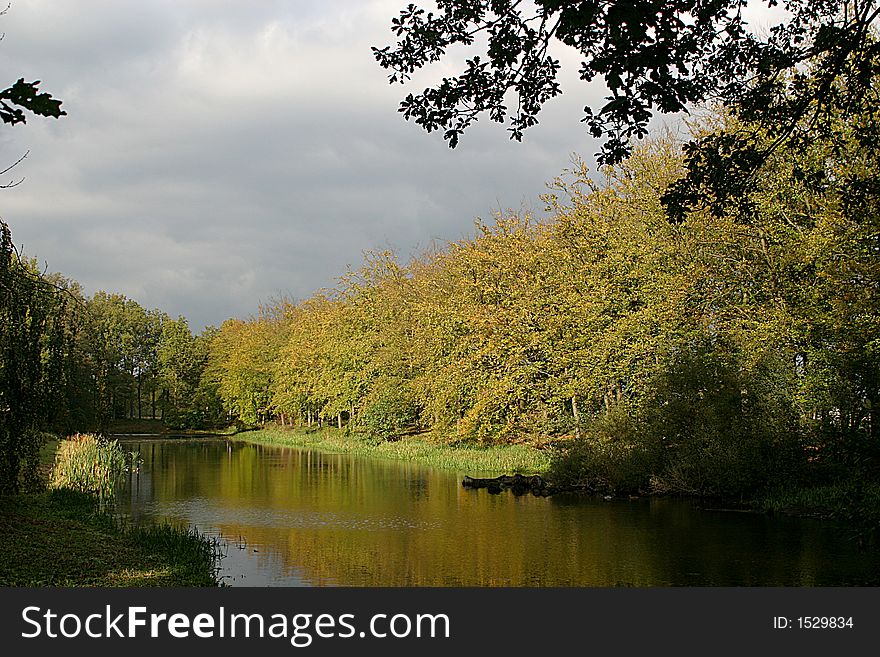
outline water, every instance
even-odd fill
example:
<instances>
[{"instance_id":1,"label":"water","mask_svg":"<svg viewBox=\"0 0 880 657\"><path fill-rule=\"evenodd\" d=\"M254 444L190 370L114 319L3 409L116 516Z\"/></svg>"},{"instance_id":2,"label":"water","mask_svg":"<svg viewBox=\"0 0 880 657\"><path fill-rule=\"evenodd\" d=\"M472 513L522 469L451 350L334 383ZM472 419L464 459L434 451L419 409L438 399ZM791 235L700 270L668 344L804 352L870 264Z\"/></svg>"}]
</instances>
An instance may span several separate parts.
<instances>
[{"instance_id":1,"label":"water","mask_svg":"<svg viewBox=\"0 0 880 657\"><path fill-rule=\"evenodd\" d=\"M600 500L561 495L545 498L462 489L461 475L407 463L258 445L214 438L189 440L125 440L126 448L139 451L144 465L130 478L122 509L134 518L162 519L193 526L226 542L221 575L232 586L719 586L827 586L880 583L880 554L859 552L847 533L831 522L743 513L701 511L687 501L666 499Z\"/></svg>"}]
</instances>

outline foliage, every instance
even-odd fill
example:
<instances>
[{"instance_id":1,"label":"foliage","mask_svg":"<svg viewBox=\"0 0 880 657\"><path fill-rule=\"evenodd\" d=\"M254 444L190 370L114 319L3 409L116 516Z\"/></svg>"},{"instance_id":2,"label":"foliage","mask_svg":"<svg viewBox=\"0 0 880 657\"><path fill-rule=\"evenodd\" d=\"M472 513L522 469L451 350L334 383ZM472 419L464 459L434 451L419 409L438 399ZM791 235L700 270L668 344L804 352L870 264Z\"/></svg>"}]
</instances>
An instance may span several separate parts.
<instances>
[{"instance_id":1,"label":"foliage","mask_svg":"<svg viewBox=\"0 0 880 657\"><path fill-rule=\"evenodd\" d=\"M758 115L771 116L779 123L791 124L793 108L823 92L823 77L810 89L802 78L780 79L787 71L806 61L820 60L827 75L859 79L876 50L869 33L878 9L873 1L841 4L822 0L784 0L780 4L788 15L764 35L752 30L743 16L744 0L617 3L541 0L527 5L514 0L465 2L450 0L437 2L437 14L409 4L391 24L398 41L395 47L372 48L379 64L392 71L390 82L404 82L419 68L442 59L452 45L485 46L485 55L468 59L463 73L402 102L401 111L428 130L441 129L453 148L463 132L483 111L498 123L508 119L507 92L516 92L516 109L510 118L512 138L521 139L524 130L538 122L536 116L546 101L562 92L556 78L560 64L548 51L554 39L578 51L584 59L579 74L585 82L601 77L611 94L599 112L585 107L585 119L593 135L611 137L604 150L606 162L615 164L629 154L628 139L645 136L654 111L673 114L710 99L719 99ZM797 92L778 98L785 84ZM846 61L857 55L858 63Z\"/></svg>"},{"instance_id":2,"label":"foliage","mask_svg":"<svg viewBox=\"0 0 880 657\"><path fill-rule=\"evenodd\" d=\"M67 113L60 109L62 101L55 99L48 93L39 93L38 89L39 81L27 83L22 77L13 84L0 92L0 116L5 124L13 125L26 122L25 110L40 116L59 118Z\"/></svg>"},{"instance_id":3,"label":"foliage","mask_svg":"<svg viewBox=\"0 0 880 657\"><path fill-rule=\"evenodd\" d=\"M157 392L158 365L157 360L163 325L169 321L168 316L157 310L146 310L135 301L122 295L100 291L87 301L88 321L85 330L88 336L87 358L94 372L99 414L102 426L109 419L143 416L145 403L148 395L154 398ZM155 400L150 400L150 415L156 416Z\"/></svg>"},{"instance_id":4,"label":"foliage","mask_svg":"<svg viewBox=\"0 0 880 657\"><path fill-rule=\"evenodd\" d=\"M162 324L156 358L156 370L162 392L160 405L163 411L163 419L166 425L177 428L205 428L217 426L223 421L223 415L220 400L215 389L204 380L204 374L208 359L209 345L213 335L210 331L203 336L193 336L185 318L181 316L176 320L167 319Z\"/></svg>"},{"instance_id":5,"label":"foliage","mask_svg":"<svg viewBox=\"0 0 880 657\"><path fill-rule=\"evenodd\" d=\"M273 362L285 334L285 327L282 317L264 314L248 322L237 320L227 320L211 338L204 380L206 386L213 386L230 415L237 418L246 425L252 425L268 419L272 396Z\"/></svg>"},{"instance_id":6,"label":"foliage","mask_svg":"<svg viewBox=\"0 0 880 657\"><path fill-rule=\"evenodd\" d=\"M778 22L766 30L751 28L744 16L747 0L649 0L642 2L543 0L527 3L516 0L442 0L433 13L409 3L391 23L396 45L372 48L379 65L391 71L390 83L406 83L419 68L453 57L456 50L478 51L465 61L463 72L404 99L399 111L429 131L440 130L452 148L480 114L509 125L510 138L521 140L525 130L536 124L544 103L563 92L556 78L560 68L555 41L581 55L580 77L586 83L601 79L609 93L601 107L585 106L583 119L593 137L605 139L598 163L616 165L632 153L633 140L646 137L653 115L689 112L709 104L720 105L743 121L737 130L713 131L692 140L684 147L687 175L667 192L664 200L679 222L693 204L709 202L718 215L748 192L761 165L777 148L803 148L829 134L836 119L861 121L877 103L873 80L880 71L880 48L875 31L880 5L877 1L773 0L766 5L777 8ZM877 147L865 139L864 148ZM773 138L763 141L762 130Z\"/></svg>"},{"instance_id":7,"label":"foliage","mask_svg":"<svg viewBox=\"0 0 880 657\"><path fill-rule=\"evenodd\" d=\"M548 477L558 485L568 487L581 488L600 493L646 493L650 486L650 473L658 471L661 454L660 445L641 439L638 423L622 403L590 422L579 439L561 445L550 464Z\"/></svg>"},{"instance_id":8,"label":"foliage","mask_svg":"<svg viewBox=\"0 0 880 657\"><path fill-rule=\"evenodd\" d=\"M662 461L654 471L651 484L655 491L709 495L736 496L764 488L772 478L782 478L786 473L787 459L797 459L796 416L786 402L790 397L772 383L781 373L773 368L768 373L743 371L741 354L722 344L703 342L677 354L665 370L659 373L641 411L642 443L654 445L662 449Z\"/></svg>"},{"instance_id":9,"label":"foliage","mask_svg":"<svg viewBox=\"0 0 880 657\"><path fill-rule=\"evenodd\" d=\"M365 401L365 406L362 417L362 424L368 433L382 440L387 440L398 437L417 424L420 415L417 401L413 393L405 389L407 382L398 380L386 380L374 386L369 396Z\"/></svg>"}]
</instances>

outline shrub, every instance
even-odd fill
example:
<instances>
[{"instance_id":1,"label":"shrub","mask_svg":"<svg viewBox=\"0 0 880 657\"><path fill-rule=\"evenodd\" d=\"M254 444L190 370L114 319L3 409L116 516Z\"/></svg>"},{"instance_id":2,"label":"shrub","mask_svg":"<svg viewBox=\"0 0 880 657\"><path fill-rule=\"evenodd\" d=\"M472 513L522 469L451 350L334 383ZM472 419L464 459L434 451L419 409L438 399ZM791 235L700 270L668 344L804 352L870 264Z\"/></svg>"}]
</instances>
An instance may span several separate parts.
<instances>
[{"instance_id":1,"label":"shrub","mask_svg":"<svg viewBox=\"0 0 880 657\"><path fill-rule=\"evenodd\" d=\"M413 393L404 385L390 381L378 385L370 395L361 418L362 425L372 437L382 440L388 440L399 436L412 427L417 424L420 412L419 406Z\"/></svg>"},{"instance_id":2,"label":"shrub","mask_svg":"<svg viewBox=\"0 0 880 657\"><path fill-rule=\"evenodd\" d=\"M638 423L622 403L595 419L586 426L580 439L572 441L552 459L548 475L555 485L582 487L598 492L622 493L646 490L652 473L656 470L660 455L654 445L643 440L638 429Z\"/></svg>"}]
</instances>

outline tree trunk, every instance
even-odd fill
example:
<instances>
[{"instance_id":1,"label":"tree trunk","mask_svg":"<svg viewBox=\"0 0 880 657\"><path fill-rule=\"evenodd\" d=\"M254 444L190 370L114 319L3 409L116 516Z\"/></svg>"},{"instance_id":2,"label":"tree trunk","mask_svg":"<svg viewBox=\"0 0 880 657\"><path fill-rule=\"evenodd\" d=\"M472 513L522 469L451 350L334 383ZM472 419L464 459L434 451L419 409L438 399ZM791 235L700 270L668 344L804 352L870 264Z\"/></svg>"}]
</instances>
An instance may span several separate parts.
<instances>
[{"instance_id":1,"label":"tree trunk","mask_svg":"<svg viewBox=\"0 0 880 657\"><path fill-rule=\"evenodd\" d=\"M337 423L338 429L342 430L342 415L340 411L337 415Z\"/></svg>"},{"instance_id":2,"label":"tree trunk","mask_svg":"<svg viewBox=\"0 0 880 657\"><path fill-rule=\"evenodd\" d=\"M572 411L575 424L575 438L579 440L581 438L580 425L580 415L576 399L576 395L572 395L571 399Z\"/></svg>"}]
</instances>

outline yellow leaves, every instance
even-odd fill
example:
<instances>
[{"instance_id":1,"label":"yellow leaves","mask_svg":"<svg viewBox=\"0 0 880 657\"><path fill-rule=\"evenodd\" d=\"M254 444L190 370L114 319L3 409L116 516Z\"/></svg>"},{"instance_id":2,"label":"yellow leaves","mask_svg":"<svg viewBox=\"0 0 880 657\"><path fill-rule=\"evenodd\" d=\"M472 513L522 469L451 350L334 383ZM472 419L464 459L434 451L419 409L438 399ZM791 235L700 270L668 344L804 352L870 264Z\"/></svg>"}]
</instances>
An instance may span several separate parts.
<instances>
[{"instance_id":1,"label":"yellow leaves","mask_svg":"<svg viewBox=\"0 0 880 657\"><path fill-rule=\"evenodd\" d=\"M275 313L264 313L247 321L234 319L225 321L211 341L209 348L208 373L217 381L220 394L226 406L246 422L255 423L269 414L271 403L271 385L281 346L285 343L290 322L287 316L290 312L286 311Z\"/></svg>"}]
</instances>

